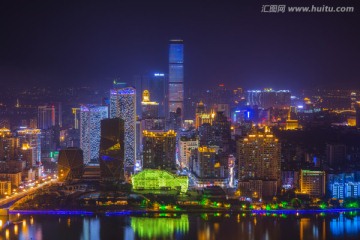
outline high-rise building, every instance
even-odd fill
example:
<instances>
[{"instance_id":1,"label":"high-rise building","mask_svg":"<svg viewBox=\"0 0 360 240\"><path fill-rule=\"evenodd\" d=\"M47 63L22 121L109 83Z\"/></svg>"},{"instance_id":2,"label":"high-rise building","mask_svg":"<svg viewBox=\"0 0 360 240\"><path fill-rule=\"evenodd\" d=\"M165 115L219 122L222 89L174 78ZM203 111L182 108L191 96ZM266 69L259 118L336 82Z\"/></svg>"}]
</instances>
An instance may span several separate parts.
<instances>
[{"instance_id":1,"label":"high-rise building","mask_svg":"<svg viewBox=\"0 0 360 240\"><path fill-rule=\"evenodd\" d=\"M124 124L124 120L117 118L113 118L111 119L103 119L101 122L101 129L100 152L100 164L101 178L106 181L115 181L124 180Z\"/></svg>"},{"instance_id":2,"label":"high-rise building","mask_svg":"<svg viewBox=\"0 0 360 240\"><path fill-rule=\"evenodd\" d=\"M169 49L169 78L168 97L169 95L168 102L168 109L169 113L173 113L177 112L177 108L181 110L181 116L183 116L184 110L184 106L183 102L184 100L184 66L183 68L184 60L184 47L183 40L170 40Z\"/></svg>"},{"instance_id":3,"label":"high-rise building","mask_svg":"<svg viewBox=\"0 0 360 240\"><path fill-rule=\"evenodd\" d=\"M108 118L108 107L104 106L90 105L82 105L80 111L80 147L83 151L84 159L84 163L86 164L90 162L98 163L99 156L100 134L100 129L102 119Z\"/></svg>"},{"instance_id":4,"label":"high-rise building","mask_svg":"<svg viewBox=\"0 0 360 240\"><path fill-rule=\"evenodd\" d=\"M148 90L144 90L142 96L143 96L141 104L142 115L142 119L147 119L158 118L159 116L159 103L151 101L150 100L150 93Z\"/></svg>"},{"instance_id":5,"label":"high-rise building","mask_svg":"<svg viewBox=\"0 0 360 240\"><path fill-rule=\"evenodd\" d=\"M30 147L29 143L25 142L23 142L21 148L19 148L17 153L20 160L26 163L25 164L25 165L27 168L31 168L36 166L36 152L34 147Z\"/></svg>"},{"instance_id":6,"label":"high-rise building","mask_svg":"<svg viewBox=\"0 0 360 240\"><path fill-rule=\"evenodd\" d=\"M299 180L300 192L308 194L312 197L323 197L325 194L326 185L325 184L325 172L323 171L302 170L301 170L299 176Z\"/></svg>"},{"instance_id":7,"label":"high-rise building","mask_svg":"<svg viewBox=\"0 0 360 240\"><path fill-rule=\"evenodd\" d=\"M204 187L206 186L213 185L225 187L228 182L227 160L229 159L223 157L225 155L220 154L218 146L202 146L192 151L191 162L190 167L191 171L195 174L196 178L196 185L200 187Z\"/></svg>"},{"instance_id":8,"label":"high-rise building","mask_svg":"<svg viewBox=\"0 0 360 240\"><path fill-rule=\"evenodd\" d=\"M80 108L72 108L72 114L74 115L74 119L73 128L75 129L79 129L80 123Z\"/></svg>"},{"instance_id":9,"label":"high-rise building","mask_svg":"<svg viewBox=\"0 0 360 240\"><path fill-rule=\"evenodd\" d=\"M223 151L224 152L228 152L230 148L231 134L231 124L230 122L224 114L224 112L217 112L214 119L212 123L213 135L213 144L220 147Z\"/></svg>"},{"instance_id":10,"label":"high-rise building","mask_svg":"<svg viewBox=\"0 0 360 240\"><path fill-rule=\"evenodd\" d=\"M81 149L77 148L71 148L73 147L65 149L60 150L58 160L58 171L59 181L65 181L69 180L80 179L82 176L84 169L84 165L83 152Z\"/></svg>"},{"instance_id":11,"label":"high-rise building","mask_svg":"<svg viewBox=\"0 0 360 240\"><path fill-rule=\"evenodd\" d=\"M165 117L165 111L167 107L167 101L166 103L167 95L167 77L168 76L163 73L155 73L150 77L149 86L149 90L151 93L151 99L155 102L159 103L159 116L161 117Z\"/></svg>"},{"instance_id":12,"label":"high-rise building","mask_svg":"<svg viewBox=\"0 0 360 240\"><path fill-rule=\"evenodd\" d=\"M172 129L167 132L159 131L148 131L144 130L143 133L143 168L158 169L158 168L168 170L172 170L176 169L176 160L175 156L176 152L176 134Z\"/></svg>"},{"instance_id":13,"label":"high-rise building","mask_svg":"<svg viewBox=\"0 0 360 240\"><path fill-rule=\"evenodd\" d=\"M203 124L206 123L212 124L212 122L215 116L215 113L211 112L207 113L205 110L205 106L203 102L201 100L197 105L196 109L195 118L195 127L198 128Z\"/></svg>"},{"instance_id":14,"label":"high-rise building","mask_svg":"<svg viewBox=\"0 0 360 240\"><path fill-rule=\"evenodd\" d=\"M19 146L23 146L23 144L28 144L29 148L33 148L35 158L35 162L38 164L42 163L41 162L41 130L39 129L32 129L26 128L22 128L18 130L17 129L17 134L19 141Z\"/></svg>"},{"instance_id":15,"label":"high-rise building","mask_svg":"<svg viewBox=\"0 0 360 240\"><path fill-rule=\"evenodd\" d=\"M38 109L38 118L37 120L38 128L43 130L48 129L54 126L55 126L56 122L55 121L55 106L53 105L47 105L43 106L39 106Z\"/></svg>"},{"instance_id":16,"label":"high-rise building","mask_svg":"<svg viewBox=\"0 0 360 240\"><path fill-rule=\"evenodd\" d=\"M199 146L199 142L198 138L195 137L191 138L185 137L181 137L179 141L179 160L181 168L185 168L189 169L190 165L189 163L192 151L198 148Z\"/></svg>"},{"instance_id":17,"label":"high-rise building","mask_svg":"<svg viewBox=\"0 0 360 240\"><path fill-rule=\"evenodd\" d=\"M136 90L131 87L127 87L129 88L115 89L110 90L110 118L120 118L124 120L124 124L125 136L124 140L125 154L125 158L124 167L126 173L133 173L136 159Z\"/></svg>"},{"instance_id":18,"label":"high-rise building","mask_svg":"<svg viewBox=\"0 0 360 240\"><path fill-rule=\"evenodd\" d=\"M244 180L252 179L273 180L277 181L279 187L280 185L280 173L281 151L281 146L277 138L273 137L275 136L269 132L265 131L263 134L259 132L250 134L245 138L237 140L237 157L239 161L239 181Z\"/></svg>"},{"instance_id":19,"label":"high-rise building","mask_svg":"<svg viewBox=\"0 0 360 240\"><path fill-rule=\"evenodd\" d=\"M16 146L17 141L15 137L13 137L10 130L6 128L0 128L0 161L7 161L15 159L16 149L17 144Z\"/></svg>"}]
</instances>

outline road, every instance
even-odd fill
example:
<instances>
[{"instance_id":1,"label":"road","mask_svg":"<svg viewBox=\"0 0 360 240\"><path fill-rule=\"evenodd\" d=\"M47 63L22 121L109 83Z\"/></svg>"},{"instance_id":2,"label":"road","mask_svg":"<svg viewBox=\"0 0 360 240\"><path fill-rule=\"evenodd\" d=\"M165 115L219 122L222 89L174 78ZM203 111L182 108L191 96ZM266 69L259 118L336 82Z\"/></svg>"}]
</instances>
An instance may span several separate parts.
<instances>
[{"instance_id":1,"label":"road","mask_svg":"<svg viewBox=\"0 0 360 240\"><path fill-rule=\"evenodd\" d=\"M32 187L24 191L17 193L12 194L11 196L7 196L7 198L4 198L0 199L0 208L7 208L11 206L14 203L23 197L27 195L33 194L33 193L41 188L46 187L44 186L50 185L57 182L57 180L55 179L50 179L52 180L48 180L43 183L42 183L37 186Z\"/></svg>"}]
</instances>

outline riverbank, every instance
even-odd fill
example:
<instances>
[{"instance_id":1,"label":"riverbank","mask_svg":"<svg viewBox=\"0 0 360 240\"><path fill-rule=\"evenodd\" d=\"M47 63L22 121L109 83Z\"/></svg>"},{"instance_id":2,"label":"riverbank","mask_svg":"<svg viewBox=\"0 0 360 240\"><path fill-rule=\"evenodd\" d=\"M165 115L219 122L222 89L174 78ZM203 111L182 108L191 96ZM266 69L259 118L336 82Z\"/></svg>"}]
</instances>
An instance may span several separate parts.
<instances>
[{"instance_id":1,"label":"riverbank","mask_svg":"<svg viewBox=\"0 0 360 240\"><path fill-rule=\"evenodd\" d=\"M15 214L34 215L38 214L45 215L80 215L89 216L94 215L117 216L127 215L150 214L177 214L200 213L233 213L260 214L307 214L330 213L355 212L360 212L360 208L339 208L335 209L289 209L267 210L242 210L208 209L177 210L176 211L170 210L152 210L148 209L144 210L132 210L110 211L95 211L73 210L9 210L9 214Z\"/></svg>"}]
</instances>

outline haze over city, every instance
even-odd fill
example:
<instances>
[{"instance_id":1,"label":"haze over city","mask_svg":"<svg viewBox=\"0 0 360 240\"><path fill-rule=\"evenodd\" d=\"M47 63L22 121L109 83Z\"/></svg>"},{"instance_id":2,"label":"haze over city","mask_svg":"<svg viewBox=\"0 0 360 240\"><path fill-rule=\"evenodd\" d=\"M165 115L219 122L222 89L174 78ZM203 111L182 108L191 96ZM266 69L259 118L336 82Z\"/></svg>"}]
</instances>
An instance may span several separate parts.
<instances>
[{"instance_id":1,"label":"haze over city","mask_svg":"<svg viewBox=\"0 0 360 240\"><path fill-rule=\"evenodd\" d=\"M135 75L154 71L165 72L167 68L167 43L170 38L182 38L186 44L185 53L185 88L199 87L206 82L215 85L222 83L232 87L259 88L269 87L278 88L336 87L347 88L355 87L359 77L360 62L358 60L360 33L357 24L360 20L359 13L262 13L261 8L266 1L233 1L219 4L215 1L182 1L178 4L174 1L111 1L107 2L95 1L8 1L2 3L0 12L2 35L0 42L0 73L1 85L27 85L38 84L51 86L92 84L99 87L117 77L126 82ZM290 4L294 6L311 5L314 1L295 1Z\"/></svg>"}]
</instances>

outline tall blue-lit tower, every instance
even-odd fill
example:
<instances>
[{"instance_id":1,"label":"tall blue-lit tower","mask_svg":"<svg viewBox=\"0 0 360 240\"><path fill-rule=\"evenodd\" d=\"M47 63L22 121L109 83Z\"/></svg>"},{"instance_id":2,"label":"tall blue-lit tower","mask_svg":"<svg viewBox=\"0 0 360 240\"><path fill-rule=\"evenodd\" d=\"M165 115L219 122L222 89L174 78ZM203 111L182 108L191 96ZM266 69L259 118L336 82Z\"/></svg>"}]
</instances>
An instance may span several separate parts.
<instances>
[{"instance_id":1,"label":"tall blue-lit tower","mask_svg":"<svg viewBox=\"0 0 360 240\"><path fill-rule=\"evenodd\" d=\"M179 112L179 108L182 116L183 116L184 112L184 103L183 105L184 97L184 84L183 86L184 78L184 70L183 66L184 60L184 47L183 40L175 39L177 40L170 40L169 49L169 76L168 99L168 105L169 117L173 113Z\"/></svg>"}]
</instances>

